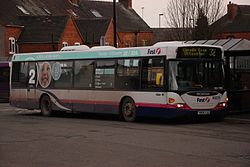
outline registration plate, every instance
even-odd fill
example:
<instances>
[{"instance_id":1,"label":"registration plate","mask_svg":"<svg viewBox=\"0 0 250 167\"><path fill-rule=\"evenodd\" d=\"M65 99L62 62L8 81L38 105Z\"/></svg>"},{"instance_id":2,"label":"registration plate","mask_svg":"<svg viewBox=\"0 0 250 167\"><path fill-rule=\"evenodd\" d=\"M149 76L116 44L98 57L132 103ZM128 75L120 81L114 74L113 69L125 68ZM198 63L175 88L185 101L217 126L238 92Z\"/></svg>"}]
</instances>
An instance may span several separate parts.
<instances>
[{"instance_id":1,"label":"registration plate","mask_svg":"<svg viewBox=\"0 0 250 167\"><path fill-rule=\"evenodd\" d=\"M196 114L201 115L210 115L210 111L198 111L198 113Z\"/></svg>"}]
</instances>

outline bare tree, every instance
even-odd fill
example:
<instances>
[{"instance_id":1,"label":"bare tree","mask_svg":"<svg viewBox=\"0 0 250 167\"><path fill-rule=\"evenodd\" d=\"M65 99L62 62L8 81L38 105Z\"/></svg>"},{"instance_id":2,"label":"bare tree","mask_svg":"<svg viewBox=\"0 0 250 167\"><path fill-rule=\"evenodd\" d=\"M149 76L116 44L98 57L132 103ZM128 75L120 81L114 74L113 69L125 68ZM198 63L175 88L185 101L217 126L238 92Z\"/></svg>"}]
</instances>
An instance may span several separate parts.
<instances>
[{"instance_id":1,"label":"bare tree","mask_svg":"<svg viewBox=\"0 0 250 167\"><path fill-rule=\"evenodd\" d=\"M165 16L167 21L168 26L172 28L178 29L179 31L174 32L177 40L190 40L192 35L189 33L192 33L192 28L194 28L198 18L199 12L200 11L202 10L205 16L207 17L209 26L211 24L220 18L225 12L226 7L226 3L225 0L170 0L168 4L167 9Z\"/></svg>"}]
</instances>

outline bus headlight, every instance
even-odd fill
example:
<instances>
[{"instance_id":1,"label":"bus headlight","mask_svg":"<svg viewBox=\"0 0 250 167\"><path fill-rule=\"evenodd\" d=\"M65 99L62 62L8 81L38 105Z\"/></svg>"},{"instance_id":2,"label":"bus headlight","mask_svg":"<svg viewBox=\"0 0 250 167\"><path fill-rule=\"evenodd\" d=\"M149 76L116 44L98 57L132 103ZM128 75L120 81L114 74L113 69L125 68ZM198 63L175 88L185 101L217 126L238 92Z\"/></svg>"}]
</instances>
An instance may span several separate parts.
<instances>
[{"instance_id":1,"label":"bus headlight","mask_svg":"<svg viewBox=\"0 0 250 167\"><path fill-rule=\"evenodd\" d=\"M183 108L184 106L184 104L179 103L175 105L177 106L175 107L179 108Z\"/></svg>"},{"instance_id":2,"label":"bus headlight","mask_svg":"<svg viewBox=\"0 0 250 167\"><path fill-rule=\"evenodd\" d=\"M191 109L187 104L183 103L177 103L173 106L175 106L175 108L181 109L190 110Z\"/></svg>"},{"instance_id":3,"label":"bus headlight","mask_svg":"<svg viewBox=\"0 0 250 167\"><path fill-rule=\"evenodd\" d=\"M217 105L216 109L223 109L227 107L227 102L221 102Z\"/></svg>"},{"instance_id":4,"label":"bus headlight","mask_svg":"<svg viewBox=\"0 0 250 167\"><path fill-rule=\"evenodd\" d=\"M227 103L225 102L219 103L219 106L222 107L226 107L227 105Z\"/></svg>"}]
</instances>

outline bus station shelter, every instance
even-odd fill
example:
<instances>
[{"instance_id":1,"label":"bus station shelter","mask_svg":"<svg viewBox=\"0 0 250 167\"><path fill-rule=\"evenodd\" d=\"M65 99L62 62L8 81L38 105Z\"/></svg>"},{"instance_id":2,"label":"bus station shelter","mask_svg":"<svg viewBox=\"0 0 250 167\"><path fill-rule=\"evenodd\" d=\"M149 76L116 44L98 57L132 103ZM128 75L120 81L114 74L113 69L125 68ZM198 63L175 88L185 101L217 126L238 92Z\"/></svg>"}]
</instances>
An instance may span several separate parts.
<instances>
[{"instance_id":1,"label":"bus station shelter","mask_svg":"<svg viewBox=\"0 0 250 167\"><path fill-rule=\"evenodd\" d=\"M250 99L250 45L250 41L245 39L221 39L219 40L205 40L187 41L184 43L193 44L214 45L218 46L222 46L225 52L226 66L225 73L226 71L226 81L225 85L228 91L229 103L229 111L234 112L250 111L250 103L249 105Z\"/></svg>"}]
</instances>

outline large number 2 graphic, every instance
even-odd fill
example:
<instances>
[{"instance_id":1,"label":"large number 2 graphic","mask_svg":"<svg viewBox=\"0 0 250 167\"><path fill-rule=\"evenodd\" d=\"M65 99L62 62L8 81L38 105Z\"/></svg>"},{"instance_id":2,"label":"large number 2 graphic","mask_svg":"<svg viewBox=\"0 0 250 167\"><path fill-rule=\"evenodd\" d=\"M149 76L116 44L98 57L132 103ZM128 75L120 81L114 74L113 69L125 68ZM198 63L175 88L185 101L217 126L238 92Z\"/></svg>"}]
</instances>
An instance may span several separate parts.
<instances>
[{"instance_id":1,"label":"large number 2 graphic","mask_svg":"<svg viewBox=\"0 0 250 167\"><path fill-rule=\"evenodd\" d=\"M29 78L30 76L29 83L30 84L35 84L35 70L33 69L32 68L29 72Z\"/></svg>"}]
</instances>

